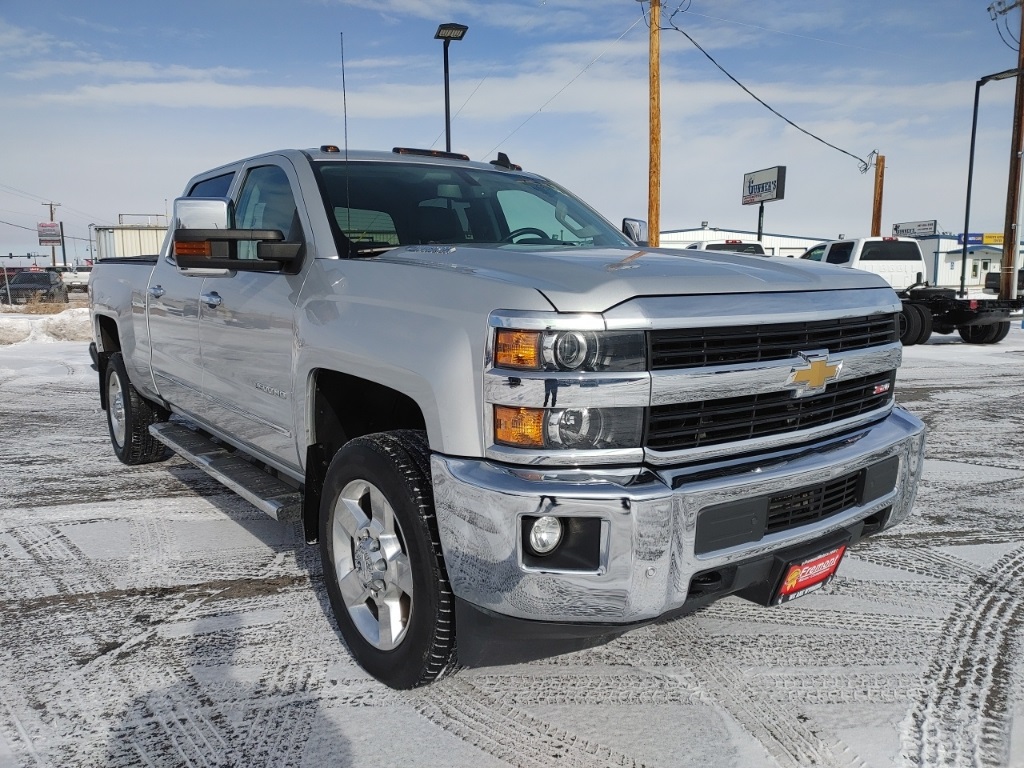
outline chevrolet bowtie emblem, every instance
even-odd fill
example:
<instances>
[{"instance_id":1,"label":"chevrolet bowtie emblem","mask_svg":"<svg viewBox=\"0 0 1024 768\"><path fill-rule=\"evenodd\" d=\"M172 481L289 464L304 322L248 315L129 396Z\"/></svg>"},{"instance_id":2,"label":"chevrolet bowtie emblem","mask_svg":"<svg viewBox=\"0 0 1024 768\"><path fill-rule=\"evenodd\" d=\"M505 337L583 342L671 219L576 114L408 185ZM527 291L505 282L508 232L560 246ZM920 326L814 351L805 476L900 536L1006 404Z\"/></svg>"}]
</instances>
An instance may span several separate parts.
<instances>
[{"instance_id":1,"label":"chevrolet bowtie emblem","mask_svg":"<svg viewBox=\"0 0 1024 768\"><path fill-rule=\"evenodd\" d=\"M794 396L799 397L823 392L828 384L838 379L843 365L842 360L830 365L827 351L809 353L799 352L800 356L804 359L806 365L798 365L793 367L787 380L786 385L794 390Z\"/></svg>"}]
</instances>

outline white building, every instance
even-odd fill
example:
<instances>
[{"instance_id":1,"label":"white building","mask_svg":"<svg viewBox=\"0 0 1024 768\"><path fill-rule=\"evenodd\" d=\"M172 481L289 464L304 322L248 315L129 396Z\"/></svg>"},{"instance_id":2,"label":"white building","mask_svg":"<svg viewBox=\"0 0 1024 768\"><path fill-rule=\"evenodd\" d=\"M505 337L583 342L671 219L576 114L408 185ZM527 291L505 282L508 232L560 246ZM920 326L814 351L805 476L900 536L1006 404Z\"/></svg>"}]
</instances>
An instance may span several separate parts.
<instances>
[{"instance_id":1,"label":"white building","mask_svg":"<svg viewBox=\"0 0 1024 768\"><path fill-rule=\"evenodd\" d=\"M959 288L964 261L963 245L958 242L957 237L947 234L918 237L927 267L927 280L934 286ZM964 280L966 289L983 287L987 273L1001 271L1002 245L969 245L967 249Z\"/></svg>"},{"instance_id":2,"label":"white building","mask_svg":"<svg viewBox=\"0 0 1024 768\"><path fill-rule=\"evenodd\" d=\"M660 233L660 246L667 248L684 248L693 243L715 240L739 240L747 242L757 242L757 233L752 231L709 227L706 222L702 222L702 226L698 228L664 231ZM812 246L832 238L762 233L761 243L767 254L791 257L798 257Z\"/></svg>"}]
</instances>

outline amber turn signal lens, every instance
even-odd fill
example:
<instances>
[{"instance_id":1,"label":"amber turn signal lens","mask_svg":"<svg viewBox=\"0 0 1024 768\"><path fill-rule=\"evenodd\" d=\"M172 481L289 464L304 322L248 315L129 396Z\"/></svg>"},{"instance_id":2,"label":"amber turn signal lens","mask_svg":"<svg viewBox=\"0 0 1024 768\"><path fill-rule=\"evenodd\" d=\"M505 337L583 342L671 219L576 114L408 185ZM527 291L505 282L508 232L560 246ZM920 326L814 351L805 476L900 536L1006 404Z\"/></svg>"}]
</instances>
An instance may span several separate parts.
<instances>
[{"instance_id":1,"label":"amber turn signal lens","mask_svg":"<svg viewBox=\"0 0 1024 768\"><path fill-rule=\"evenodd\" d=\"M186 241L175 241L174 246L174 251L175 255L210 257L211 253L210 242L206 241L184 242Z\"/></svg>"},{"instance_id":2,"label":"amber turn signal lens","mask_svg":"<svg viewBox=\"0 0 1024 768\"><path fill-rule=\"evenodd\" d=\"M504 406L495 406L494 419L495 442L516 447L543 447L544 411L540 409L517 408Z\"/></svg>"},{"instance_id":3,"label":"amber turn signal lens","mask_svg":"<svg viewBox=\"0 0 1024 768\"><path fill-rule=\"evenodd\" d=\"M496 336L495 351L495 363L500 367L537 370L541 368L540 353L540 332L505 329L498 329Z\"/></svg>"}]
</instances>

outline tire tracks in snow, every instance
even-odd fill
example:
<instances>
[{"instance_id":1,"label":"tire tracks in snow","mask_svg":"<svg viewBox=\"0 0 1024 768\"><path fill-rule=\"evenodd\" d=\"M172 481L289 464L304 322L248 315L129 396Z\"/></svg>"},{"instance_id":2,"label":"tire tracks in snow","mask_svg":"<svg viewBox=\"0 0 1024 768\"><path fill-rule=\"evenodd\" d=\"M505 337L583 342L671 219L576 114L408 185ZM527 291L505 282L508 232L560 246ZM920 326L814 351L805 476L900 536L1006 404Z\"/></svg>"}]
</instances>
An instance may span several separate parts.
<instances>
[{"instance_id":1,"label":"tire tracks in snow","mask_svg":"<svg viewBox=\"0 0 1024 768\"><path fill-rule=\"evenodd\" d=\"M1019 595L1024 586L1024 546L1006 555L972 582L972 589L955 603L942 631L924 676L922 693L908 714L903 733L903 754L915 765L973 768L977 766L1005 766L1008 753L1015 656L1022 650L1024 606Z\"/></svg>"}]
</instances>

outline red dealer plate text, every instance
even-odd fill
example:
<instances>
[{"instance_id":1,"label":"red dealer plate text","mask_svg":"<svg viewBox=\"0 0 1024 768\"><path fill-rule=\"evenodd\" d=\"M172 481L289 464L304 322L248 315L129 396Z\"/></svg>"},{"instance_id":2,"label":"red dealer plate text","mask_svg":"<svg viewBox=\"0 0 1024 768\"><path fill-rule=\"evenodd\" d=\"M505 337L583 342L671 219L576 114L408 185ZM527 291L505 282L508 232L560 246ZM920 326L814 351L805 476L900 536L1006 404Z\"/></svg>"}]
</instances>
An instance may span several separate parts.
<instances>
[{"instance_id":1,"label":"red dealer plate text","mask_svg":"<svg viewBox=\"0 0 1024 768\"><path fill-rule=\"evenodd\" d=\"M795 599L824 586L834 576L846 549L844 544L808 559L789 563L784 570L784 577L773 601L774 604L780 604Z\"/></svg>"}]
</instances>

